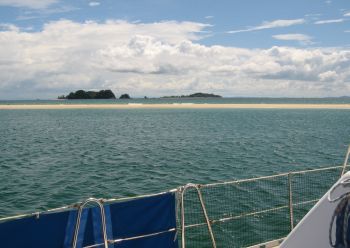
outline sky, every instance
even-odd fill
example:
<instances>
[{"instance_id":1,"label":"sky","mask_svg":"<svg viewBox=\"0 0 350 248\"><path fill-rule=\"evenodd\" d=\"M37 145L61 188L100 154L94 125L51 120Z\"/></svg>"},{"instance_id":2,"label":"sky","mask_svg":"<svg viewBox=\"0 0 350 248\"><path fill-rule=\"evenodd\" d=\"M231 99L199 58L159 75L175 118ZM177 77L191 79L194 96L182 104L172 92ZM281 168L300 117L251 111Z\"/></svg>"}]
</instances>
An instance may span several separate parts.
<instances>
[{"instance_id":1,"label":"sky","mask_svg":"<svg viewBox=\"0 0 350 248\"><path fill-rule=\"evenodd\" d=\"M134 97L190 94L196 92L214 93L229 97L330 97L350 95L350 0L246 0L242 1L230 0L213 1L205 0L73 0L0 0L0 100L19 99L54 99L58 96L80 89L89 90L111 89L117 95L127 93Z\"/></svg>"}]
</instances>

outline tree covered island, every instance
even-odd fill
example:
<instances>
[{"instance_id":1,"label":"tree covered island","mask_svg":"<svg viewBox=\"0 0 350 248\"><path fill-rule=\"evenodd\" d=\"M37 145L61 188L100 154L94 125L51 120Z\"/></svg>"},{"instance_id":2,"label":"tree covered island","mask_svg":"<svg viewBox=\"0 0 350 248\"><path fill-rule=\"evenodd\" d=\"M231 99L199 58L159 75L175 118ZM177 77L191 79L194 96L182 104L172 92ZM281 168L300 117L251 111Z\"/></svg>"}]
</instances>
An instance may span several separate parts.
<instances>
[{"instance_id":1,"label":"tree covered island","mask_svg":"<svg viewBox=\"0 0 350 248\"><path fill-rule=\"evenodd\" d=\"M132 98L128 95L130 94L123 94L118 98L121 99L130 99Z\"/></svg>"},{"instance_id":2,"label":"tree covered island","mask_svg":"<svg viewBox=\"0 0 350 248\"><path fill-rule=\"evenodd\" d=\"M99 99L116 99L115 95L114 94L111 90L91 91L77 90L79 91L69 93L67 96L65 96L63 95L58 97L58 99Z\"/></svg>"},{"instance_id":3,"label":"tree covered island","mask_svg":"<svg viewBox=\"0 0 350 248\"><path fill-rule=\"evenodd\" d=\"M165 96L161 98L196 98L200 97L203 98L208 98L212 97L217 98L221 98L222 96L209 93L196 93L188 95L174 96Z\"/></svg>"}]
</instances>

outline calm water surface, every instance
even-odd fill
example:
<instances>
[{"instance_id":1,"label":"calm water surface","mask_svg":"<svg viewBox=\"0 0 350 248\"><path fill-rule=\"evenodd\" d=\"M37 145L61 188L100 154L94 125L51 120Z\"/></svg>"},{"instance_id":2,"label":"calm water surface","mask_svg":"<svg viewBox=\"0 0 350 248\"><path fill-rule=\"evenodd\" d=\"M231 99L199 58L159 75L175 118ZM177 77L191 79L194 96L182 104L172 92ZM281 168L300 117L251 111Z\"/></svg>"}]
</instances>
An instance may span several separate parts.
<instances>
[{"instance_id":1,"label":"calm water surface","mask_svg":"<svg viewBox=\"0 0 350 248\"><path fill-rule=\"evenodd\" d=\"M83 110L0 110L0 217L26 212L38 211L71 203L90 197L111 197L130 196L167 190L189 182L204 183L257 176L302 169L341 164L347 147L350 142L350 112L346 110L259 110L217 109L173 110L161 109L101 110L85 109Z\"/></svg>"}]
</instances>

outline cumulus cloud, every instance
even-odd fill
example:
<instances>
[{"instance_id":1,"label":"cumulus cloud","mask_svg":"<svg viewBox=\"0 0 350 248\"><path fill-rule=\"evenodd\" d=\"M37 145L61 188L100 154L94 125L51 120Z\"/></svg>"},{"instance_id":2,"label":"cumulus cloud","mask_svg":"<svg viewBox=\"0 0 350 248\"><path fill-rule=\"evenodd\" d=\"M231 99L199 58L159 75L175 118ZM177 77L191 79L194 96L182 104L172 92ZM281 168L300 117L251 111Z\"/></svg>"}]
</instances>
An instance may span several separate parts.
<instances>
[{"instance_id":1,"label":"cumulus cloud","mask_svg":"<svg viewBox=\"0 0 350 248\"><path fill-rule=\"evenodd\" d=\"M309 49L301 49L286 47L273 47L269 49L248 49L220 46L206 46L198 43L208 25L200 23L186 22L132 23L124 21L108 21L103 23L91 22L79 23L66 20L46 24L40 32L28 32L5 25L0 34L0 98L34 98L43 97L52 98L76 89L97 89L109 88L117 93L126 92L138 96L150 95L157 96L172 94L184 94L197 91L212 92L229 96L309 96L342 95L350 92L350 50L338 48L326 49L319 48Z\"/></svg>"},{"instance_id":2,"label":"cumulus cloud","mask_svg":"<svg viewBox=\"0 0 350 248\"><path fill-rule=\"evenodd\" d=\"M0 31L12 31L17 32L21 30L16 26L12 24L4 23L0 23Z\"/></svg>"},{"instance_id":3,"label":"cumulus cloud","mask_svg":"<svg viewBox=\"0 0 350 248\"><path fill-rule=\"evenodd\" d=\"M266 29L270 29L275 28L286 27L301 24L305 23L305 19L291 19L287 20L276 20L268 22L264 22L260 25L254 27L250 27L245 29L228 31L227 33L233 34L235 33L248 32Z\"/></svg>"},{"instance_id":4,"label":"cumulus cloud","mask_svg":"<svg viewBox=\"0 0 350 248\"><path fill-rule=\"evenodd\" d=\"M337 78L337 72L335 71L327 71L319 74L319 79L322 81L335 81Z\"/></svg>"},{"instance_id":5,"label":"cumulus cloud","mask_svg":"<svg viewBox=\"0 0 350 248\"><path fill-rule=\"evenodd\" d=\"M40 9L45 8L59 1L57 0L0 0L0 6L22 7L23 7L35 9Z\"/></svg>"},{"instance_id":6,"label":"cumulus cloud","mask_svg":"<svg viewBox=\"0 0 350 248\"><path fill-rule=\"evenodd\" d=\"M89 6L94 7L95 6L99 6L100 4L100 2L89 2Z\"/></svg>"},{"instance_id":7,"label":"cumulus cloud","mask_svg":"<svg viewBox=\"0 0 350 248\"><path fill-rule=\"evenodd\" d=\"M302 44L311 44L312 42L312 37L304 34L300 34L297 33L293 34L285 34L273 35L273 38L279 40L293 41L297 41L301 43Z\"/></svg>"},{"instance_id":8,"label":"cumulus cloud","mask_svg":"<svg viewBox=\"0 0 350 248\"><path fill-rule=\"evenodd\" d=\"M336 23L340 23L345 21L345 19L333 19L331 20L322 20L314 22L314 24L320 25L323 24L329 24Z\"/></svg>"}]
</instances>

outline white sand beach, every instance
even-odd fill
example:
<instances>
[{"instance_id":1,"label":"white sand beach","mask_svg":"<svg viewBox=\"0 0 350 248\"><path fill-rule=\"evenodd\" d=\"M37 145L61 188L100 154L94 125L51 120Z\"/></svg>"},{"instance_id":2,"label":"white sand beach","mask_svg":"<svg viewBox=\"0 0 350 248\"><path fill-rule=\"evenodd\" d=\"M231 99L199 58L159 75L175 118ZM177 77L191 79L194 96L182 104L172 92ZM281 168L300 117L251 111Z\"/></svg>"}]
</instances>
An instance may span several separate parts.
<instances>
[{"instance_id":1,"label":"white sand beach","mask_svg":"<svg viewBox=\"0 0 350 248\"><path fill-rule=\"evenodd\" d=\"M133 103L131 104L28 104L24 105L16 104L0 105L0 110L25 110L46 109L51 110L58 109L350 109L350 104L195 104L191 103L169 104L145 104Z\"/></svg>"}]
</instances>

